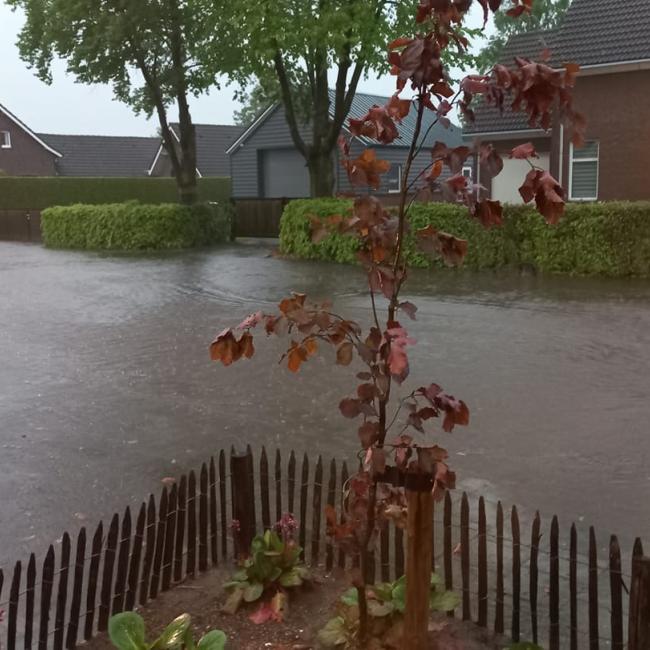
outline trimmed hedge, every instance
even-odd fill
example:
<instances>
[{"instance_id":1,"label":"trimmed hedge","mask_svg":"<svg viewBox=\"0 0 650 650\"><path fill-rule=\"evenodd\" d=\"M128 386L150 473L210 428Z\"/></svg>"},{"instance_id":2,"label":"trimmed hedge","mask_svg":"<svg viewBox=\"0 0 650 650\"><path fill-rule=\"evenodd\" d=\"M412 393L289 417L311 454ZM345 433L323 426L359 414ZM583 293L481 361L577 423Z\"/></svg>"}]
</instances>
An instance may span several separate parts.
<instances>
[{"instance_id":1,"label":"trimmed hedge","mask_svg":"<svg viewBox=\"0 0 650 650\"><path fill-rule=\"evenodd\" d=\"M567 205L565 215L558 226L548 226L534 209L528 206L505 206L503 227L486 229L469 217L465 207L446 203L413 204L410 217L412 231L430 225L469 240L469 250L464 267L475 270L532 265L541 272L618 277L629 276L650 277L650 202L609 202L605 203L573 203ZM352 202L344 199L303 199L289 203L282 216L280 237L282 253L308 259L328 260L343 263L354 263L357 241L350 236L333 234L317 245L312 243L310 237L310 216L326 217L335 214L349 214ZM429 258L417 252L412 234L408 237L405 252L408 265L424 268L444 268L442 260Z\"/></svg>"},{"instance_id":2,"label":"trimmed hedge","mask_svg":"<svg viewBox=\"0 0 650 650\"><path fill-rule=\"evenodd\" d=\"M119 203L125 201L137 201L148 204L171 203L178 201L178 195L175 179L143 177L131 178L51 177L0 177L0 209L15 210L40 210L54 206L78 204L96 204ZM226 177L198 178L198 187L199 201L211 201L220 202L227 201L231 194L230 178Z\"/></svg>"},{"instance_id":3,"label":"trimmed hedge","mask_svg":"<svg viewBox=\"0 0 650 650\"><path fill-rule=\"evenodd\" d=\"M160 204L141 204L136 202L116 203L118 204L57 206L43 211L41 224L43 241L46 246L54 248L102 250L145 250L178 249L205 246L225 241L230 238L232 219L232 209L229 203L221 205L203 204L184 206L176 203Z\"/></svg>"}]
</instances>

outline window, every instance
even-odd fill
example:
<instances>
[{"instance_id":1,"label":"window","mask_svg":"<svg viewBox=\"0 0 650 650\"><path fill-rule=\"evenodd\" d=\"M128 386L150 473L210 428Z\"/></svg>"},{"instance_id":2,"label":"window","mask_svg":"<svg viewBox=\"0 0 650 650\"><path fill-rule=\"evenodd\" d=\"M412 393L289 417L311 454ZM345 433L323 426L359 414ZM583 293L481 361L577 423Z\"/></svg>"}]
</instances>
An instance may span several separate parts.
<instances>
[{"instance_id":1,"label":"window","mask_svg":"<svg viewBox=\"0 0 650 650\"><path fill-rule=\"evenodd\" d=\"M463 176L467 179L467 182L471 184L472 180L472 167L468 166L464 166L466 167L463 167L462 172Z\"/></svg>"},{"instance_id":2,"label":"window","mask_svg":"<svg viewBox=\"0 0 650 650\"><path fill-rule=\"evenodd\" d=\"M392 165L384 178L388 193L397 193L401 191L401 187L402 165Z\"/></svg>"},{"instance_id":3,"label":"window","mask_svg":"<svg viewBox=\"0 0 650 650\"><path fill-rule=\"evenodd\" d=\"M580 201L596 200L598 196L599 147L599 141L589 141L581 148L575 148L571 144L570 179L570 199Z\"/></svg>"},{"instance_id":4,"label":"window","mask_svg":"<svg viewBox=\"0 0 650 650\"><path fill-rule=\"evenodd\" d=\"M10 132L8 131L0 131L0 148L7 149L11 148L11 141Z\"/></svg>"}]
</instances>

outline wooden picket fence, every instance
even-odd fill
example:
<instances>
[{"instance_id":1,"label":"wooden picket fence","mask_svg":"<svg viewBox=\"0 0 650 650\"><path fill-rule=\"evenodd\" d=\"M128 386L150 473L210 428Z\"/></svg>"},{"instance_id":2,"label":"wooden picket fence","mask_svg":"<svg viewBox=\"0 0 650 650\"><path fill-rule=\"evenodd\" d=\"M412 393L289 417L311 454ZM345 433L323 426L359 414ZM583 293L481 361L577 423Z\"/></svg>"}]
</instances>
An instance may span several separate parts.
<instances>
[{"instance_id":1,"label":"wooden picket fence","mask_svg":"<svg viewBox=\"0 0 650 650\"><path fill-rule=\"evenodd\" d=\"M25 571L21 562L16 563L10 578L0 570L0 609L5 609L5 648L71 649L106 628L111 615L143 605L176 585L233 559L254 533L270 527L286 512L296 513L299 523L298 537L308 564L322 566L328 571L358 566L358 560L332 545L325 535L324 504L332 505L342 519L341 494L349 476L348 463L332 460L325 465L320 456L314 463L304 454L299 473L296 455L292 450L285 467L280 450L271 461L263 448L256 467L250 447L244 455L221 451L196 473L192 471L140 506L135 522L128 506L121 517L115 513L107 529L101 521L90 538L82 527L74 543L66 532L58 549L51 545L41 563L31 554ZM624 561L616 537L611 538L606 562L599 562L595 530L589 530L586 554L580 553L577 527L572 524L566 541L560 534L559 518L553 517L546 535L539 513L532 519L530 535L522 535L522 521L515 506L507 514L501 505L463 495L457 501L450 494L436 511L434 526L434 568L443 576L447 588L459 591L463 603L455 615L516 640L531 638L550 650L609 647L620 650L627 647L626 633L631 575L623 572ZM391 526L382 531L371 567L373 576L386 582L404 573L404 531ZM646 583L632 594L630 629L643 631L650 625L643 599L634 594L650 587ZM644 552L638 539L631 554L639 560ZM636 642L635 650L647 647Z\"/></svg>"}]
</instances>

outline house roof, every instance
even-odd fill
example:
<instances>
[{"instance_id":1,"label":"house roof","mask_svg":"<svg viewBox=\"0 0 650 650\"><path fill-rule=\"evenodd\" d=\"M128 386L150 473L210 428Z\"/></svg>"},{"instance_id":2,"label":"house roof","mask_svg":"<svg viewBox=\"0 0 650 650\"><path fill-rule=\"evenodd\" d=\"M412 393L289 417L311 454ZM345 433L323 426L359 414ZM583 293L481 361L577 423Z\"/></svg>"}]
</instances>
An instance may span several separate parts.
<instances>
[{"instance_id":1,"label":"house roof","mask_svg":"<svg viewBox=\"0 0 650 650\"><path fill-rule=\"evenodd\" d=\"M453 124L447 129L439 123L433 124L436 119L434 113L427 111L424 118L421 133L427 133L427 142L433 143L437 140L443 140L448 143L460 143L462 139L461 128ZM383 106L389 101L389 97L357 92L354 96L348 116L359 117L367 113L370 108L375 105ZM232 144L226 153L231 154L252 135L280 105L276 103L268 107ZM409 147L416 125L416 113L412 110L399 126L400 137L387 146L404 147ZM377 144L375 140L365 137L358 137L360 141L367 145ZM333 116L334 91L330 89L330 115Z\"/></svg>"},{"instance_id":2,"label":"house roof","mask_svg":"<svg viewBox=\"0 0 650 650\"><path fill-rule=\"evenodd\" d=\"M63 155L60 152L51 146L35 133L9 110L7 108L0 104L0 112L22 129L23 131L49 152L59 158Z\"/></svg>"},{"instance_id":3,"label":"house roof","mask_svg":"<svg viewBox=\"0 0 650 650\"><path fill-rule=\"evenodd\" d=\"M226 151L230 146L244 131L245 127L237 125L219 125L195 124L197 153L197 166L202 176L230 176L229 162ZM171 127L178 140L179 136L179 127L178 123L171 123Z\"/></svg>"},{"instance_id":4,"label":"house roof","mask_svg":"<svg viewBox=\"0 0 650 650\"><path fill-rule=\"evenodd\" d=\"M551 52L550 66L560 69L565 62L576 62L585 70L601 66L650 61L650 13L647 0L626 0L622 3L609 0L573 0L566 13L560 27L554 30L529 32L511 37L501 53L500 62L511 66L515 57L538 59L546 48ZM476 121L465 126L464 135L530 130L525 113L514 113L506 107L503 112L492 105L482 104L475 109Z\"/></svg>"},{"instance_id":5,"label":"house roof","mask_svg":"<svg viewBox=\"0 0 650 650\"><path fill-rule=\"evenodd\" d=\"M115 177L145 176L149 168L159 146L159 137L132 137L75 135L37 134L46 142L61 152L62 156L57 162L58 171L62 176Z\"/></svg>"}]
</instances>

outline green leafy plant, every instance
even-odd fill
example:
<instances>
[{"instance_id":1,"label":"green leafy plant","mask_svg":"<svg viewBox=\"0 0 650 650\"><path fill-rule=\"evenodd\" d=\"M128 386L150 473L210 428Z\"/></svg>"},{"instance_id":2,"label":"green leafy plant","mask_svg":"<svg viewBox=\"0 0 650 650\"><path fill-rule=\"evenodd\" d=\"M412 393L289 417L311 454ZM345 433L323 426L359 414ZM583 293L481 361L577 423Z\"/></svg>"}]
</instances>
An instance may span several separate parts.
<instances>
[{"instance_id":1,"label":"green leafy plant","mask_svg":"<svg viewBox=\"0 0 650 650\"><path fill-rule=\"evenodd\" d=\"M167 626L156 640L152 642L146 642L146 633L144 621L140 615L134 612L124 612L111 617L108 628L109 636L112 643L119 650L174 650L178 649L193 650L223 650L226 646L227 638L224 632L220 630L213 630L206 633L196 644L191 627L191 618L189 614L183 614L175 619Z\"/></svg>"},{"instance_id":2,"label":"green leafy plant","mask_svg":"<svg viewBox=\"0 0 650 650\"><path fill-rule=\"evenodd\" d=\"M181 249L209 245L225 241L231 236L231 204L198 204L191 206L175 204L142 204L134 202L94 205L81 204L49 208L42 213L42 232L45 245L55 248L128 251L135 250Z\"/></svg>"},{"instance_id":3,"label":"green leafy plant","mask_svg":"<svg viewBox=\"0 0 650 650\"><path fill-rule=\"evenodd\" d=\"M465 207L449 203L416 203L412 205L408 215L408 222L413 232L431 226L441 231L457 233L469 242L464 268L474 270L527 267L531 266L542 272L578 275L596 275L612 277L650 277L650 202L571 203L566 206L564 218L552 229L542 224L533 208L527 206L507 205L503 206L503 225L499 228L484 229L478 222L467 219ZM282 216L280 236L281 250L284 254L300 258L346 263L358 263L359 241L349 234L332 230L321 240L314 242L311 235L314 219L326 224L332 215L347 216L354 207L349 199L300 199L289 203ZM416 238L411 232L405 238L403 254L409 266L416 268L444 268L444 260L422 254L418 249Z\"/></svg>"},{"instance_id":4,"label":"green leafy plant","mask_svg":"<svg viewBox=\"0 0 650 650\"><path fill-rule=\"evenodd\" d=\"M303 549L293 540L293 532L297 526L295 520L290 514L285 514L272 531L268 530L262 535L256 536L251 543L250 556L241 561L239 569L224 587L230 592L223 609L226 613L235 613L243 602L250 603L258 601L266 594L273 595L269 601L262 603L261 607L250 617L257 624L271 620L282 621L286 607L286 589L300 587L310 576L308 569L301 564L300 557Z\"/></svg>"},{"instance_id":5,"label":"green leafy plant","mask_svg":"<svg viewBox=\"0 0 650 650\"><path fill-rule=\"evenodd\" d=\"M376 647L398 648L403 636L403 617L406 607L406 575L395 581L377 584L367 589L367 608L371 621L371 636L377 643ZM318 634L319 644L331 648L340 646L344 648L355 647L359 634L359 604L358 591L354 586L343 594L338 605L337 616L329 620ZM432 572L430 586L429 606L431 611L444 612L454 610L460 602L459 596L453 592L444 590L440 576Z\"/></svg>"}]
</instances>

